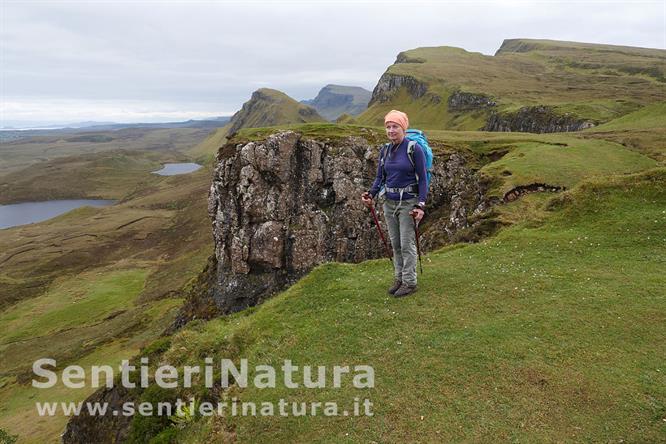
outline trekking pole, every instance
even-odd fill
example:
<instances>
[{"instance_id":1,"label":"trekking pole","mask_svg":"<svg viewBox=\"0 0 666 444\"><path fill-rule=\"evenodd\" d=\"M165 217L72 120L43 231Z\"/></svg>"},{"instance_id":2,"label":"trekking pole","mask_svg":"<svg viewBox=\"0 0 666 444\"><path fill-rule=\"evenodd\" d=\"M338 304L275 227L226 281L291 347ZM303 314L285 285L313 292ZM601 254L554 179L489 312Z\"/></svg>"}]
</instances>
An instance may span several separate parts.
<instances>
[{"instance_id":1,"label":"trekking pole","mask_svg":"<svg viewBox=\"0 0 666 444\"><path fill-rule=\"evenodd\" d=\"M370 204L369 208L370 208L373 218L380 236L382 240L385 247L388 258L392 261L392 256L391 251L388 246L388 244L381 228L374 208L374 205Z\"/></svg>"},{"instance_id":2,"label":"trekking pole","mask_svg":"<svg viewBox=\"0 0 666 444\"><path fill-rule=\"evenodd\" d=\"M419 239L420 235L418 227L418 223L413 214L414 226L416 241L417 251L420 269L421 274L423 273L421 257L420 246L420 241Z\"/></svg>"}]
</instances>

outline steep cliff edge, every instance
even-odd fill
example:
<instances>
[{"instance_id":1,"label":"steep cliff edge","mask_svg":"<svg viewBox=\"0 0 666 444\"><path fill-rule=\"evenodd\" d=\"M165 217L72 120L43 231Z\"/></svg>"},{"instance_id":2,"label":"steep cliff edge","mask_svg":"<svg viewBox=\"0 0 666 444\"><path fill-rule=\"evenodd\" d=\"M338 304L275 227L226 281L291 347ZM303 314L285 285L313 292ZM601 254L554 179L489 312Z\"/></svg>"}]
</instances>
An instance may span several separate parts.
<instances>
[{"instance_id":1,"label":"steep cliff edge","mask_svg":"<svg viewBox=\"0 0 666 444\"><path fill-rule=\"evenodd\" d=\"M190 297L177 322L178 327L194 317L199 318L234 312L255 305L309 271L318 264L329 261L356 262L383 256L383 250L371 217L359 198L360 194L369 188L375 176L378 147L362 137L350 136L334 141L308 138L297 132L287 131L271 135L263 140L228 144L220 150L209 195L209 213L212 223L215 252L205 280L213 285ZM470 215L481 213L488 205L479 182L460 153L453 152L437 157L428 208L434 216L424 224L424 248L434 248L444 243L459 230L468 228ZM429 235L429 226L438 234Z\"/></svg>"}]
</instances>

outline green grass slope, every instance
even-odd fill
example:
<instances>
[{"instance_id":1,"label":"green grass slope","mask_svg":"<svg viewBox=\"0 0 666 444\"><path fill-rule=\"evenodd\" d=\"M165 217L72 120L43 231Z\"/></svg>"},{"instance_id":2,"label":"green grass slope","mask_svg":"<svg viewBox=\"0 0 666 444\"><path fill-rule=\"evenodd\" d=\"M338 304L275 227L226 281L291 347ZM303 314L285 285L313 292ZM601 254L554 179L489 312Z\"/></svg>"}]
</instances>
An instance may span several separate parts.
<instances>
[{"instance_id":1,"label":"green grass slope","mask_svg":"<svg viewBox=\"0 0 666 444\"><path fill-rule=\"evenodd\" d=\"M645 107L592 129L585 130L589 132L620 130L629 130L633 129L646 130L664 129L666 126L666 102L659 102Z\"/></svg>"},{"instance_id":2,"label":"green grass slope","mask_svg":"<svg viewBox=\"0 0 666 444\"><path fill-rule=\"evenodd\" d=\"M485 166L480 170L480 174L500 183L498 187L488 194L501 197L513 188L533 184L544 184L569 188L590 177L602 177L612 174L637 172L657 166L656 161L638 153L626 149L618 144L605 141L568 138L550 139L545 138L538 141L519 142L502 158Z\"/></svg>"},{"instance_id":3,"label":"green grass slope","mask_svg":"<svg viewBox=\"0 0 666 444\"><path fill-rule=\"evenodd\" d=\"M425 95L410 94L405 86L395 89L386 100L373 100L368 110L356 119L362 124L379 124L383 115L392 108L406 110L414 126L432 129L451 129L474 130L482 128L489 108L473 110L453 111L448 107L448 100L452 93L459 91L487 96L496 102L495 110L501 113L512 112L523 106L548 105L558 114L569 113L579 118L603 123L652 103L666 100L664 91L666 50L541 40L517 39L505 41L494 57L450 47L430 47L414 49L400 53L396 62L388 68L384 76L398 76L411 79L425 88Z\"/></svg>"},{"instance_id":4,"label":"green grass slope","mask_svg":"<svg viewBox=\"0 0 666 444\"><path fill-rule=\"evenodd\" d=\"M663 266L666 256L665 223L666 169L660 168L636 174L589 181L550 200L544 208L548 215L542 224L518 224L479 244L449 247L427 255L416 295L397 300L385 295L392 278L388 260L369 261L358 265L334 264L322 265L285 292L253 310L205 323L194 323L176 335L160 361L189 366L206 358L248 358L252 382L254 364L280 365L288 358L296 365L325 366L330 373L333 365L372 365L376 375L374 388L354 389L350 378L334 389L328 372L326 389L305 389L299 372L300 388L285 388L281 376L275 389L233 388L224 396L229 403L233 395L243 402L334 401L350 412L355 398L372 400L374 416L196 417L182 431L171 425L161 435L175 437L178 442L202 442L233 438L242 442L458 442L516 441L523 442L658 442L666 439L666 371L664 367L666 323ZM158 433L145 422L134 437L142 441ZM201 400L215 398L216 391L194 389L187 392Z\"/></svg>"},{"instance_id":5,"label":"green grass slope","mask_svg":"<svg viewBox=\"0 0 666 444\"><path fill-rule=\"evenodd\" d=\"M598 139L603 139L616 142L630 149L646 155L658 161L662 164L666 161L666 122L666 101L653 104L594 128L583 131L580 136Z\"/></svg>"},{"instance_id":6,"label":"green grass slope","mask_svg":"<svg viewBox=\"0 0 666 444\"><path fill-rule=\"evenodd\" d=\"M213 132L204 140L191 148L187 153L195 159L196 159L197 163L204 164L211 161L215 156L219 148L223 146L226 142L230 124L228 124L223 127L218 129Z\"/></svg>"},{"instance_id":7,"label":"green grass slope","mask_svg":"<svg viewBox=\"0 0 666 444\"><path fill-rule=\"evenodd\" d=\"M3 358L0 368L0 427L20 436L22 442L56 442L68 419L62 415L39 417L35 410L35 401L81 401L95 390L88 385L85 389L70 389L61 384L51 390L40 390L30 386L32 361L47 357L56 359L60 370L63 364L88 362L98 365L118 365L122 359L129 359L148 343L154 340L174 317L182 299L173 298L141 303L140 296L151 268L148 263L126 262L124 268L120 266L92 269L72 278L63 277L46 292L38 297L23 301L0 313L0 321L9 328L0 335L0 352Z\"/></svg>"}]
</instances>

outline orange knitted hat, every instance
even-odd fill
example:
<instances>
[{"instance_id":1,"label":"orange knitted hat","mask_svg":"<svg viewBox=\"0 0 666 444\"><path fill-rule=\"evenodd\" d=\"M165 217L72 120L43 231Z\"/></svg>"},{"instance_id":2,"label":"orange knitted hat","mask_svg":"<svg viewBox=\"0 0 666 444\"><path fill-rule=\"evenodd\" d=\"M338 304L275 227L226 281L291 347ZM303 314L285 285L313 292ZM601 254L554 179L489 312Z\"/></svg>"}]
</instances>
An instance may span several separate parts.
<instances>
[{"instance_id":1,"label":"orange knitted hat","mask_svg":"<svg viewBox=\"0 0 666 444\"><path fill-rule=\"evenodd\" d=\"M409 126L409 120L407 115L403 112L396 110L392 110L386 114L384 120L386 125L387 122L392 122L396 123L402 127L406 131Z\"/></svg>"}]
</instances>

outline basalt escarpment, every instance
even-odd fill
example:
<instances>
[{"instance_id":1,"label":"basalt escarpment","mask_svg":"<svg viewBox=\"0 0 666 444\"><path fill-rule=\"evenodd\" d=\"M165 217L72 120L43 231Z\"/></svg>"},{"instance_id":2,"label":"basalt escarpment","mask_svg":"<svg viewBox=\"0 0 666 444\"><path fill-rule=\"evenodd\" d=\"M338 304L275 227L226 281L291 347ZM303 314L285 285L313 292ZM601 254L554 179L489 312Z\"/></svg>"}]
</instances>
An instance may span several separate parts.
<instances>
[{"instance_id":1,"label":"basalt escarpment","mask_svg":"<svg viewBox=\"0 0 666 444\"><path fill-rule=\"evenodd\" d=\"M437 103L442 99L439 96L429 93L427 84L416 79L415 77L407 75L399 75L387 72L382 75L373 91L371 100L368 105L369 107L376 103L383 103L390 102L394 95L402 88L406 89L407 93L414 99L420 99L428 94L431 96L431 100Z\"/></svg>"},{"instance_id":2,"label":"basalt escarpment","mask_svg":"<svg viewBox=\"0 0 666 444\"><path fill-rule=\"evenodd\" d=\"M378 147L359 137L348 137L335 143L302 137L299 133L288 131L275 134L262 141L230 144L220 150L209 195L209 208L216 251L209 266L206 288L191 294L177 321L178 327L193 318L207 318L215 315L234 312L255 305L286 286L319 264L327 261L356 262L383 256L383 249L372 218L360 200L360 194L369 188L376 174ZM440 246L450 235L469 226L469 217L489 207L481 185L461 154L452 153L436 158L428 206L433 215L423 226L424 249ZM430 230L438 230L438 236L429 234ZM376 205L381 220L381 205Z\"/></svg>"},{"instance_id":3,"label":"basalt escarpment","mask_svg":"<svg viewBox=\"0 0 666 444\"><path fill-rule=\"evenodd\" d=\"M496 106L496 102L491 98L483 94L478 94L460 91L456 91L450 95L447 102L449 110L454 112L461 111L470 111L491 108Z\"/></svg>"},{"instance_id":4,"label":"basalt escarpment","mask_svg":"<svg viewBox=\"0 0 666 444\"><path fill-rule=\"evenodd\" d=\"M522 132L542 133L563 132L569 132L578 131L595 126L595 122L589 120L583 119L571 114L559 114L554 111L552 107L544 106L526 106L513 113L502 113L492 112L487 119L486 125L483 130L488 131L511 132L515 131Z\"/></svg>"}]
</instances>

